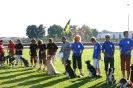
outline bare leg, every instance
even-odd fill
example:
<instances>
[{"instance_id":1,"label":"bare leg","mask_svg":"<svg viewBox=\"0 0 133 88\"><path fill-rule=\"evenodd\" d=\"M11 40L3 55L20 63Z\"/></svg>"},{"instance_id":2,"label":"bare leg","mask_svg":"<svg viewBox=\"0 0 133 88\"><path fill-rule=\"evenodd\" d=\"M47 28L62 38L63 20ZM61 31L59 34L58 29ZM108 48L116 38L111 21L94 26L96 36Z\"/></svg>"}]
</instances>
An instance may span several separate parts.
<instances>
[{"instance_id":1,"label":"bare leg","mask_svg":"<svg viewBox=\"0 0 133 88\"><path fill-rule=\"evenodd\" d=\"M125 77L125 71L126 70L122 71L122 75L124 79Z\"/></svg>"}]
</instances>

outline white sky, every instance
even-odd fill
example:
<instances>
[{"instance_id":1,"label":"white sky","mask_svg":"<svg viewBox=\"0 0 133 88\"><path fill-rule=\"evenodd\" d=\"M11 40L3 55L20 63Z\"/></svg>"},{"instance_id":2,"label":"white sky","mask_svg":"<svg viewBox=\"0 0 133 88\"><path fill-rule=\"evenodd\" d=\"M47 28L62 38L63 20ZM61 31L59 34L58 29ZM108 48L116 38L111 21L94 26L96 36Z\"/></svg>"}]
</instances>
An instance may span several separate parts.
<instances>
[{"instance_id":1,"label":"white sky","mask_svg":"<svg viewBox=\"0 0 133 88\"><path fill-rule=\"evenodd\" d=\"M110 31L121 31L128 30L127 28L128 22L127 17L128 19L128 11L130 14L129 13L130 23L130 31L133 31L133 0L0 0L0 28L1 32L0 33L0 37L25 37L26 35L26 29L28 25L32 25L33 24L38 25L42 24L48 28L51 25L55 24L60 25L64 28L69 19L71 18L71 20L70 24L72 25L76 25L83 26L81 25L86 24L88 25L92 28L96 28L100 31L104 29L106 29ZM127 5L129 2L129 11Z\"/></svg>"}]
</instances>

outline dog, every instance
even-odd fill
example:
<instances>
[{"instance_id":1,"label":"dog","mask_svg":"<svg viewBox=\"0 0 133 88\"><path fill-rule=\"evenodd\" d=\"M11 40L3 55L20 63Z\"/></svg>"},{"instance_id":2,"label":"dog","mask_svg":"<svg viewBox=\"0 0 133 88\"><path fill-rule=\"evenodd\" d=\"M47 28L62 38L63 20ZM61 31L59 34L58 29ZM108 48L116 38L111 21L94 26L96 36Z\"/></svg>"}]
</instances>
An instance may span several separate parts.
<instances>
[{"instance_id":1,"label":"dog","mask_svg":"<svg viewBox=\"0 0 133 88\"><path fill-rule=\"evenodd\" d=\"M122 88L133 88L131 81L125 79L125 78L121 78L123 79L120 79L119 83L116 85L117 87Z\"/></svg>"},{"instance_id":2,"label":"dog","mask_svg":"<svg viewBox=\"0 0 133 88\"><path fill-rule=\"evenodd\" d=\"M54 66L50 57L51 56L48 56L46 61L47 65L46 63L47 67L47 73L50 74L60 74L60 72L56 71L55 66Z\"/></svg>"},{"instance_id":3,"label":"dog","mask_svg":"<svg viewBox=\"0 0 133 88\"><path fill-rule=\"evenodd\" d=\"M8 65L8 61L10 57L9 55L5 56L3 58L3 64L4 62L5 64L6 60Z\"/></svg>"},{"instance_id":4,"label":"dog","mask_svg":"<svg viewBox=\"0 0 133 88\"><path fill-rule=\"evenodd\" d=\"M130 68L131 68L131 75L130 80L133 84L133 63Z\"/></svg>"},{"instance_id":5,"label":"dog","mask_svg":"<svg viewBox=\"0 0 133 88\"><path fill-rule=\"evenodd\" d=\"M76 74L71 67L71 61L69 60L67 60L66 65L66 71L68 74L70 78L76 78L77 77Z\"/></svg>"},{"instance_id":6,"label":"dog","mask_svg":"<svg viewBox=\"0 0 133 88\"><path fill-rule=\"evenodd\" d=\"M115 68L109 68L109 73L108 71L106 82L107 84L111 83L113 85L116 81L114 77L114 72Z\"/></svg>"},{"instance_id":7,"label":"dog","mask_svg":"<svg viewBox=\"0 0 133 88\"><path fill-rule=\"evenodd\" d=\"M14 62L15 58L13 57L9 57L9 65L12 66L14 65Z\"/></svg>"},{"instance_id":8,"label":"dog","mask_svg":"<svg viewBox=\"0 0 133 88\"><path fill-rule=\"evenodd\" d=\"M25 67L29 67L29 64L28 59L27 61L24 57L20 57L20 61L21 59Z\"/></svg>"},{"instance_id":9,"label":"dog","mask_svg":"<svg viewBox=\"0 0 133 88\"><path fill-rule=\"evenodd\" d=\"M94 67L90 64L90 60L89 60L85 61L85 62L87 66L87 69L89 73L89 77L96 77L96 71Z\"/></svg>"}]
</instances>

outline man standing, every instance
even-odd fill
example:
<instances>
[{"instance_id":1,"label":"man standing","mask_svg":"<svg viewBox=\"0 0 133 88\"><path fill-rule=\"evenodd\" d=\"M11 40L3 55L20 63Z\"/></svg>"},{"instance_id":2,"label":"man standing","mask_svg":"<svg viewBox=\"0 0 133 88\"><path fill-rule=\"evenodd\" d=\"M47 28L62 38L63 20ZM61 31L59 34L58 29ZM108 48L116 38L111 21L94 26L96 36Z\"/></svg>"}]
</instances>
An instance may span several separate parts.
<instances>
[{"instance_id":1,"label":"man standing","mask_svg":"<svg viewBox=\"0 0 133 88\"><path fill-rule=\"evenodd\" d=\"M121 62L121 69L123 78L125 78L125 69L127 72L127 80L129 80L130 70L130 64L131 56L131 52L133 44L132 40L129 38L128 37L129 34L128 31L124 31L123 34L124 38L120 40L119 45L120 54Z\"/></svg>"},{"instance_id":2,"label":"man standing","mask_svg":"<svg viewBox=\"0 0 133 88\"><path fill-rule=\"evenodd\" d=\"M71 51L70 42L68 42L65 36L62 37L62 41L63 43L61 45L61 52L63 52L62 64L64 65L65 71L63 74L66 74L66 62L68 59L70 55L70 49Z\"/></svg>"}]
</instances>

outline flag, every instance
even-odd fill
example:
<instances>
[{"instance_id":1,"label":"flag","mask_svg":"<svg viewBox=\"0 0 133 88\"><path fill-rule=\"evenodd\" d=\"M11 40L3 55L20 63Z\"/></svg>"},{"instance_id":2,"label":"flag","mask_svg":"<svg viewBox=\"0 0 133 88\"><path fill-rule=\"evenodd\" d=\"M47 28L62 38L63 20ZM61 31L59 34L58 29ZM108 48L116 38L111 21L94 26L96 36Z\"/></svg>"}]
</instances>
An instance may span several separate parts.
<instances>
[{"instance_id":1,"label":"flag","mask_svg":"<svg viewBox=\"0 0 133 88\"><path fill-rule=\"evenodd\" d=\"M70 22L71 18L66 25L65 28L65 30L64 30L67 35L69 33L69 30Z\"/></svg>"}]
</instances>

